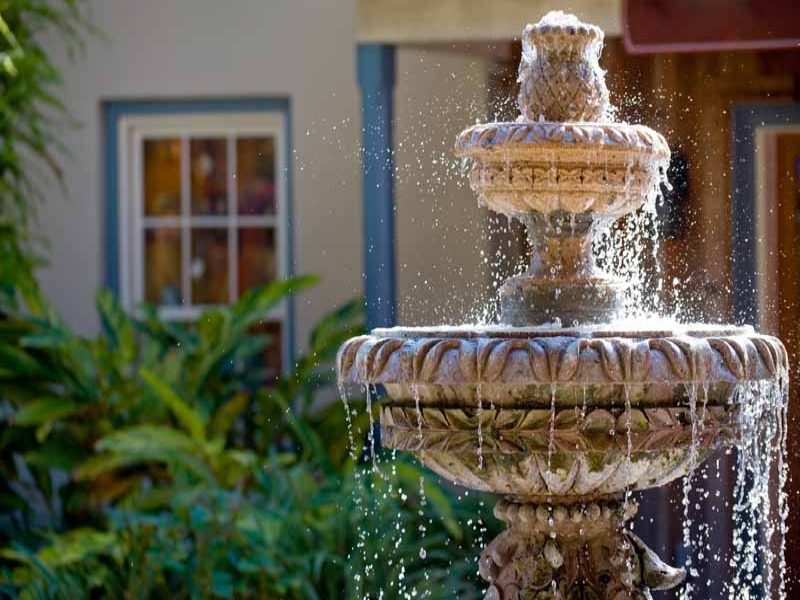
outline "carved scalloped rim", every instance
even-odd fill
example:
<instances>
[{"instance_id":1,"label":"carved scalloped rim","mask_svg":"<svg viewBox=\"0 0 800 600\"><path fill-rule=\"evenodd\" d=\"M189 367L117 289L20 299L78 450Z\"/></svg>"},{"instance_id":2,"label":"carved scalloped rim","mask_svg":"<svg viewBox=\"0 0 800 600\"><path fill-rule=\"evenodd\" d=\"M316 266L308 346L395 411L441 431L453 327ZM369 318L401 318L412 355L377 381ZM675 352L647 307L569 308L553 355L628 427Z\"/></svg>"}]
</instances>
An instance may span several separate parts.
<instances>
[{"instance_id":1,"label":"carved scalloped rim","mask_svg":"<svg viewBox=\"0 0 800 600\"><path fill-rule=\"evenodd\" d=\"M425 337L417 338L368 335L352 338L340 348L336 363L338 379L349 383L458 384L503 383L506 366L514 355L524 354L525 360L516 360L515 384L579 383L594 384L648 383L653 351L666 357L674 383L706 384L729 379L713 369L715 355L735 380L744 381L779 377L789 368L786 349L776 337L757 334L742 334L726 336L675 336L644 339L564 337ZM577 379L583 361L595 359L587 354L589 350L599 353L604 381L581 381ZM460 379L441 368L443 356L455 351ZM387 370L390 360L396 368Z\"/></svg>"},{"instance_id":2,"label":"carved scalloped rim","mask_svg":"<svg viewBox=\"0 0 800 600\"><path fill-rule=\"evenodd\" d=\"M474 125L461 132L457 138L455 145L455 153L460 156L474 156L484 154L487 150L492 151L534 145L555 145L554 152L567 145L595 150L604 149L618 151L647 153L656 158L668 158L670 154L669 146L662 135L651 128L641 125L594 123L516 122L500 122Z\"/></svg>"}]
</instances>

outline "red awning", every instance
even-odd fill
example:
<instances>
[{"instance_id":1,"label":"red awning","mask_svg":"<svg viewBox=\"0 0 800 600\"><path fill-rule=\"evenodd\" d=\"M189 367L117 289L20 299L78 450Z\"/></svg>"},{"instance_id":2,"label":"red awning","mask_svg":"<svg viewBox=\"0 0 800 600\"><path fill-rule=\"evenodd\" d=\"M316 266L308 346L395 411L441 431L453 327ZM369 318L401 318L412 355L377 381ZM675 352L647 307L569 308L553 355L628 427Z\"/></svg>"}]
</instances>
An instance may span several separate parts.
<instances>
[{"instance_id":1,"label":"red awning","mask_svg":"<svg viewBox=\"0 0 800 600\"><path fill-rule=\"evenodd\" d=\"M624 0L622 24L626 48L631 53L690 52L757 49L796 48L800 50L800 0Z\"/></svg>"}]
</instances>

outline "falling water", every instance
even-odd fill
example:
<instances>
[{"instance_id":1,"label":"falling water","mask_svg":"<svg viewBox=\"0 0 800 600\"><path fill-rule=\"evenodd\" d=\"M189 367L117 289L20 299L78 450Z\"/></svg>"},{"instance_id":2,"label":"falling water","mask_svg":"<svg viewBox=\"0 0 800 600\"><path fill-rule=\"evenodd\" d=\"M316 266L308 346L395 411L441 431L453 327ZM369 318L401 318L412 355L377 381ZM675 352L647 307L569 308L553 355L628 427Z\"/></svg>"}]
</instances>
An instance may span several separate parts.
<instances>
[{"instance_id":1,"label":"falling water","mask_svg":"<svg viewBox=\"0 0 800 600\"><path fill-rule=\"evenodd\" d=\"M355 465L354 472L356 483L353 496L354 508L358 513L366 513L368 508L364 503L364 497L362 492L361 477L361 472L358 467L359 451L356 447L353 432L353 427L351 410L349 402L349 397L344 381L338 380L337 383L343 406L348 434L348 452ZM358 572L354 574L354 578L357 583L361 583L362 576L365 578L369 576L369 559L366 554L366 540L369 532L360 525L357 529L357 534L356 551L360 552L365 569L363 574ZM349 554L348 559L353 558Z\"/></svg>"},{"instance_id":2,"label":"falling water","mask_svg":"<svg viewBox=\"0 0 800 600\"><path fill-rule=\"evenodd\" d=\"M483 411L482 402L483 404L482 391L482 383L479 383L476 388L477 404L476 419L477 417L477 434L478 442L477 447L478 465L478 469L482 471L484 462L483 451L483 432L482 427Z\"/></svg>"},{"instance_id":3,"label":"falling water","mask_svg":"<svg viewBox=\"0 0 800 600\"><path fill-rule=\"evenodd\" d=\"M339 392L343 405L348 436L348 448L351 459L355 462L357 461L357 457L353 433L353 428L347 390L345 385L341 380L337 380L337 384Z\"/></svg>"},{"instance_id":4,"label":"falling water","mask_svg":"<svg viewBox=\"0 0 800 600\"><path fill-rule=\"evenodd\" d=\"M625 403L625 420L626 442L626 449L625 468L627 469L625 490L623 498L623 507L622 514L625 515L629 514L629 506L631 495L631 477L633 448L632 431L632 408L629 383L623 383ZM628 552L629 548L629 543L626 537L623 541L623 549L625 553L626 576L628 579L626 585L630 585L633 580L633 561L631 556Z\"/></svg>"},{"instance_id":5,"label":"falling water","mask_svg":"<svg viewBox=\"0 0 800 600\"><path fill-rule=\"evenodd\" d=\"M734 574L725 586L729 600L748 600L772 596L782 600L786 598L785 585L786 564L785 559L786 519L788 515L786 492L786 427L788 416L786 374L784 370L774 380L743 382L736 387L736 402L741 406L738 425L740 429L741 440L738 447L733 512L734 521L733 554L729 560ZM774 506L770 478L773 466L777 466L778 482Z\"/></svg>"},{"instance_id":6,"label":"falling water","mask_svg":"<svg viewBox=\"0 0 800 600\"><path fill-rule=\"evenodd\" d=\"M374 427L375 429L374 418L372 409L373 395L372 385L368 384L365 386L366 402L366 408L369 419L369 423L368 440L370 448L370 453L372 464L372 469L374 473L378 472L375 448L375 434Z\"/></svg>"},{"instance_id":7,"label":"falling water","mask_svg":"<svg viewBox=\"0 0 800 600\"><path fill-rule=\"evenodd\" d=\"M697 466L698 421L697 416L697 385L694 381L686 385L690 413L691 435L688 472L684 477L682 485L683 498L681 502L683 507L682 534L683 545L686 552L685 564L688 577L686 582L681 591L681 600L690 600L694 588L693 581L699 574L697 570L693 565L693 549L691 532L692 528L692 521L690 513L690 496L692 488L695 470Z\"/></svg>"},{"instance_id":8,"label":"falling water","mask_svg":"<svg viewBox=\"0 0 800 600\"><path fill-rule=\"evenodd\" d=\"M425 540L425 534L427 530L425 526L423 518L424 516L424 510L427 504L427 498L425 492L424 481L424 477L420 474L419 483L420 503L419 514L421 522L419 526L420 538L420 545L419 556L423 561L427 555L424 544Z\"/></svg>"},{"instance_id":9,"label":"falling water","mask_svg":"<svg viewBox=\"0 0 800 600\"><path fill-rule=\"evenodd\" d=\"M588 404L587 387L584 383L581 387L582 387L582 402L580 416L580 426L583 430L587 413Z\"/></svg>"},{"instance_id":10,"label":"falling water","mask_svg":"<svg viewBox=\"0 0 800 600\"><path fill-rule=\"evenodd\" d=\"M633 448L632 433L632 409L629 384L625 382L624 386L625 408L626 449L626 458L625 463L628 473L626 480L630 482L630 474ZM630 483L627 483L624 496L624 514L627 514L629 501L631 496Z\"/></svg>"},{"instance_id":11,"label":"falling water","mask_svg":"<svg viewBox=\"0 0 800 600\"><path fill-rule=\"evenodd\" d=\"M647 192L640 209L620 220L609 219L598 221L592 229L592 239L593 251L599 266L627 283L623 309L620 318L627 319L646 318L666 313L659 293L663 288L662 274L659 257L659 229L657 225L657 204L663 200L661 186L667 184L666 171L667 164L663 161L657 161L649 166L654 184ZM627 167L632 170L632 163Z\"/></svg>"},{"instance_id":12,"label":"falling water","mask_svg":"<svg viewBox=\"0 0 800 600\"><path fill-rule=\"evenodd\" d=\"M786 598L786 593L785 589L786 585L785 575L787 571L785 542L787 537L789 508L787 491L788 475L787 449L788 433L788 394L789 376L788 371L782 368L778 376L779 384L779 402L777 426L778 426L778 441L779 447L777 453L778 460L777 464L778 476L778 511L780 543L778 560L779 580L778 592L779 598Z\"/></svg>"},{"instance_id":13,"label":"falling water","mask_svg":"<svg viewBox=\"0 0 800 600\"><path fill-rule=\"evenodd\" d=\"M412 385L412 394L415 402L415 406L417 423L417 437L421 447L423 439L422 426L422 412L420 402L420 395L418 387L415 381Z\"/></svg>"},{"instance_id":14,"label":"falling water","mask_svg":"<svg viewBox=\"0 0 800 600\"><path fill-rule=\"evenodd\" d=\"M706 552L710 546L710 523L702 520L698 524L698 528L697 541L694 543L697 548L697 552L694 558L699 565L703 565L706 559ZM701 385L703 396L702 404L697 426L698 435L703 437L701 441L705 444L705 432L708 407L709 393L709 386L707 381L703 381ZM707 503L709 498L709 493L706 489L701 496L696 501L694 508L697 512L702 511L701 499Z\"/></svg>"},{"instance_id":15,"label":"falling water","mask_svg":"<svg viewBox=\"0 0 800 600\"><path fill-rule=\"evenodd\" d=\"M556 406L556 384L551 382L550 422L549 427L548 453L547 455L547 469L549 474L552 470L551 468L552 460L552 456L554 448L555 434Z\"/></svg>"}]
</instances>

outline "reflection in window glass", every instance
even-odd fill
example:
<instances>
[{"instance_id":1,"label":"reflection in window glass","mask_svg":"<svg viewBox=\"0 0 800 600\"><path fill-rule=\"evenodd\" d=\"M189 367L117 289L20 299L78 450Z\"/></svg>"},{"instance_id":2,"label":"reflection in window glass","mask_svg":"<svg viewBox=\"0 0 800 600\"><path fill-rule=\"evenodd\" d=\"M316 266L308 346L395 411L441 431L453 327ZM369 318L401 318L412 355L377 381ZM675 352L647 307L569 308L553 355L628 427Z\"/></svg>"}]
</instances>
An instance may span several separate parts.
<instances>
[{"instance_id":1,"label":"reflection in window glass","mask_svg":"<svg viewBox=\"0 0 800 600\"><path fill-rule=\"evenodd\" d=\"M227 229L219 228L196 228L191 231L191 259L190 268L192 296L192 304L224 304L229 302L228 287L228 236Z\"/></svg>"},{"instance_id":2,"label":"reflection in window glass","mask_svg":"<svg viewBox=\"0 0 800 600\"><path fill-rule=\"evenodd\" d=\"M271 228L241 228L238 232L238 271L239 291L240 295L250 289L267 283L274 280L277 276L276 243L275 231Z\"/></svg>"},{"instance_id":3,"label":"reflection in window glass","mask_svg":"<svg viewBox=\"0 0 800 600\"><path fill-rule=\"evenodd\" d=\"M275 168L275 146L273 137L245 137L237 139L236 143L237 153L237 175L238 215L274 215L276 211L275 200L276 195Z\"/></svg>"},{"instance_id":4,"label":"reflection in window glass","mask_svg":"<svg viewBox=\"0 0 800 600\"><path fill-rule=\"evenodd\" d=\"M180 214L181 184L181 146L179 138L165 138L163 139L148 139L143 141L144 196L145 216L175 216Z\"/></svg>"},{"instance_id":5,"label":"reflection in window glass","mask_svg":"<svg viewBox=\"0 0 800 600\"><path fill-rule=\"evenodd\" d=\"M181 290L181 238L179 229L156 228L158 229L146 229L144 237L145 265L145 301L150 304L165 306L175 306L181 304L183 300Z\"/></svg>"},{"instance_id":6,"label":"reflection in window glass","mask_svg":"<svg viewBox=\"0 0 800 600\"><path fill-rule=\"evenodd\" d=\"M205 138L190 140L191 172L191 210L193 215L223 215L227 213L227 140L223 138Z\"/></svg>"}]
</instances>

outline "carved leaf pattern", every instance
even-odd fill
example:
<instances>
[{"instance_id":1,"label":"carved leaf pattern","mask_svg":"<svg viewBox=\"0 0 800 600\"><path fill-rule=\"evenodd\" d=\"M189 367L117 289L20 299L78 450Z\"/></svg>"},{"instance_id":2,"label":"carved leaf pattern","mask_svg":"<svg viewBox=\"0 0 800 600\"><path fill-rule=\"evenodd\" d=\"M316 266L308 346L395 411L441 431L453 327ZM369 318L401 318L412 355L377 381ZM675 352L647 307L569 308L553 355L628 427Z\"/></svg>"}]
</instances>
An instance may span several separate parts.
<instances>
[{"instance_id":1,"label":"carved leaf pattern","mask_svg":"<svg viewBox=\"0 0 800 600\"><path fill-rule=\"evenodd\" d=\"M624 447L610 445L575 449L557 438L550 454L546 436L539 440L524 436L485 437L481 455L483 463L480 467L474 432L462 431L447 433L435 432L420 438L387 428L384 438L390 447L414 452L425 465L452 482L482 491L529 496L557 494L586 497L596 494L613 494L629 489L644 489L665 484L687 473L691 469L690 431L684 439L666 438L665 443L636 446L629 456ZM702 461L719 444L732 441L732 431L724 429L698 439L697 460Z\"/></svg>"},{"instance_id":2,"label":"carved leaf pattern","mask_svg":"<svg viewBox=\"0 0 800 600\"><path fill-rule=\"evenodd\" d=\"M481 438L485 453L500 452L546 451L550 448L566 452L616 449L627 451L627 413L622 409L595 408L582 417L572 408L558 410L554 420L549 409L485 409L480 412ZM389 404L381 408L381 421L385 446L403 450L421 450L452 451L454 444L460 448L467 440L473 452L477 446L477 430L478 414L476 410L456 408L423 408L419 414L416 408ZM692 439L690 408L684 406L631 409L631 438L633 452L688 447ZM701 446L715 446L734 439L738 430L738 408L734 406L710 406L705 409L701 427L695 431Z\"/></svg>"},{"instance_id":3,"label":"carved leaf pattern","mask_svg":"<svg viewBox=\"0 0 800 600\"><path fill-rule=\"evenodd\" d=\"M669 339L658 339L650 342L650 347L661 351L666 357L674 374L679 381L689 381L691 373L690 372L688 361L682 350L682 348Z\"/></svg>"},{"instance_id":4,"label":"carved leaf pattern","mask_svg":"<svg viewBox=\"0 0 800 600\"><path fill-rule=\"evenodd\" d=\"M346 343L341 346L337 353L336 364L337 372L341 374L349 372L355 363L357 353L360 347L371 338L370 336L362 335L351 339Z\"/></svg>"},{"instance_id":5,"label":"carved leaf pattern","mask_svg":"<svg viewBox=\"0 0 800 600\"><path fill-rule=\"evenodd\" d=\"M643 164L597 167L570 168L562 167L543 167L534 162L516 162L510 165L498 165L494 163L475 164L471 181L474 188L487 191L508 190L542 190L557 189L561 191L576 190L612 192L611 191L625 192L631 185L645 186L655 177L648 166Z\"/></svg>"},{"instance_id":6,"label":"carved leaf pattern","mask_svg":"<svg viewBox=\"0 0 800 600\"><path fill-rule=\"evenodd\" d=\"M567 346L559 358L557 364L556 380L561 381L570 381L574 379L577 373L580 362L580 352L584 344L584 340L578 339Z\"/></svg>"},{"instance_id":7,"label":"carved leaf pattern","mask_svg":"<svg viewBox=\"0 0 800 600\"><path fill-rule=\"evenodd\" d=\"M720 354L723 363L728 370L738 379L745 379L747 372L747 354L737 340L732 340L728 342L724 340L714 338L708 340L709 345Z\"/></svg>"},{"instance_id":8,"label":"carved leaf pattern","mask_svg":"<svg viewBox=\"0 0 800 600\"><path fill-rule=\"evenodd\" d=\"M762 361L764 362L766 367L769 372L775 372L777 368L778 359L773 350L772 345L765 340L761 339L754 339L754 344Z\"/></svg>"}]
</instances>

